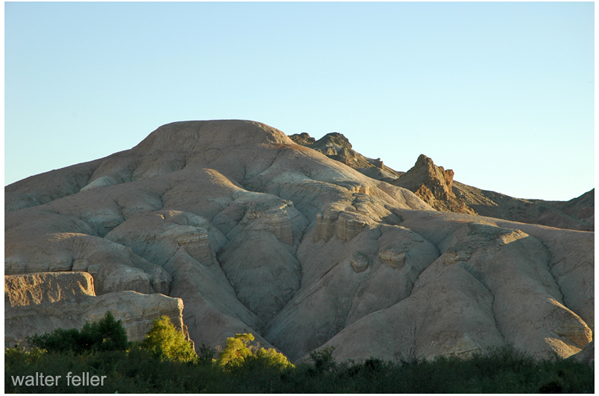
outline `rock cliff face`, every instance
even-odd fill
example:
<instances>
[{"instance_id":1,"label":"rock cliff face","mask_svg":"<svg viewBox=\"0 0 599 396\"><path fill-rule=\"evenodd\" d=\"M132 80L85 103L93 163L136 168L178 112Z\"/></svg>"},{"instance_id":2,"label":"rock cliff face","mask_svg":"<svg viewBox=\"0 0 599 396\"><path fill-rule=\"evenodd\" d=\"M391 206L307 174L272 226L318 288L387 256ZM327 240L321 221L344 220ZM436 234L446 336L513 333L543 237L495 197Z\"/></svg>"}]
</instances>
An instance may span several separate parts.
<instances>
[{"instance_id":1,"label":"rock cliff face","mask_svg":"<svg viewBox=\"0 0 599 396\"><path fill-rule=\"evenodd\" d=\"M152 321L164 315L170 317L175 326L188 332L182 321L183 309L183 300L159 294L144 294L132 291L124 291L105 294L99 296L95 294L93 278L88 272L46 272L23 275L5 275L5 337L6 347L12 347L16 344L26 344L26 337L51 331L57 328L81 328L86 322L100 320L107 311L111 311L117 320L121 320L130 340L142 340L151 327Z\"/></svg>"},{"instance_id":2,"label":"rock cliff face","mask_svg":"<svg viewBox=\"0 0 599 396\"><path fill-rule=\"evenodd\" d=\"M178 122L160 127L132 149L102 159L34 176L6 187L6 298L34 309L37 320L26 332L69 326L77 316L82 322L99 316L98 307L114 307L113 314L134 318L142 300L159 307L165 301L184 301L183 319L195 344L221 345L235 333L252 332L263 345L279 349L293 360L301 360L317 348L333 345L336 359L365 359L372 356L391 360L442 355L466 355L495 346L511 345L537 356L572 356L591 342L594 319L594 292L593 233L559 229L470 214L439 211L408 189L367 176L311 147L349 149L339 135L329 135L321 147L308 136L290 139L283 132L250 120ZM422 160L430 175L438 175L445 184L428 189L438 202L453 190L451 174ZM23 337L19 330L29 318L19 322L7 302L7 341ZM63 277L71 273L57 300L53 277ZM26 298L27 280L35 276L36 291ZM122 298L127 295L131 302L95 302ZM349 150L345 158L361 160ZM93 278L96 296L89 290Z\"/></svg>"}]
</instances>

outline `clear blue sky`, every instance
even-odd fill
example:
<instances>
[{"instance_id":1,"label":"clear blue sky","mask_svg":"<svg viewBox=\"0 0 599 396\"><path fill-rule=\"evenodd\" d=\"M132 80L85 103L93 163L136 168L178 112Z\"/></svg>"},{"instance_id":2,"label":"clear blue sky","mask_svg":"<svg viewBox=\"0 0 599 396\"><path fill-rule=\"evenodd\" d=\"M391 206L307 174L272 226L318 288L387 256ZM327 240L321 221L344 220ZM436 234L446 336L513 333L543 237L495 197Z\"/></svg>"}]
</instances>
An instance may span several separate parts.
<instances>
[{"instance_id":1,"label":"clear blue sky","mask_svg":"<svg viewBox=\"0 0 599 396\"><path fill-rule=\"evenodd\" d=\"M236 118L263 122L289 134L307 132L317 138L334 131L345 134L359 153L381 159L395 170L408 171L422 152L455 173L456 181L522 198L568 200L594 188L594 3L309 3L5 3L5 184L43 172L103 157L133 147L159 126L174 121Z\"/></svg>"}]
</instances>

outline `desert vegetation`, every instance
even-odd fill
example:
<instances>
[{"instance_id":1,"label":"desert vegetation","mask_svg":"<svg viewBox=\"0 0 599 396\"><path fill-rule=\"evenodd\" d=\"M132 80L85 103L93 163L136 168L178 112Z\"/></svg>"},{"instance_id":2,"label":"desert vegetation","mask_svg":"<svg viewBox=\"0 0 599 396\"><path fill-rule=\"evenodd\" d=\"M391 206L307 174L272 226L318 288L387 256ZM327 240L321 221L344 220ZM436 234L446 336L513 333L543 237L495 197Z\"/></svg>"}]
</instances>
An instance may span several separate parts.
<instances>
[{"instance_id":1,"label":"desert vegetation","mask_svg":"<svg viewBox=\"0 0 599 396\"><path fill-rule=\"evenodd\" d=\"M122 324L108 312L102 320L85 325L82 329L58 329L50 333L29 337L29 348L19 347L5 350L5 392L10 393L230 393L561 393L594 393L594 368L586 364L558 358L538 361L510 349L498 349L486 355L474 355L467 359L455 357L439 357L432 361L414 359L410 361L388 362L372 358L362 361L335 362L331 347L312 352L308 363L291 364L285 356L272 349L266 349L253 344L254 338L251 334L240 334L229 339L220 352L204 345L197 348L199 353L194 352L191 344L166 316L156 321L142 342L128 342ZM107 378L102 386L90 384L75 386L64 379L68 373L86 373ZM40 373L45 377L63 377L51 386L38 383Z\"/></svg>"}]
</instances>

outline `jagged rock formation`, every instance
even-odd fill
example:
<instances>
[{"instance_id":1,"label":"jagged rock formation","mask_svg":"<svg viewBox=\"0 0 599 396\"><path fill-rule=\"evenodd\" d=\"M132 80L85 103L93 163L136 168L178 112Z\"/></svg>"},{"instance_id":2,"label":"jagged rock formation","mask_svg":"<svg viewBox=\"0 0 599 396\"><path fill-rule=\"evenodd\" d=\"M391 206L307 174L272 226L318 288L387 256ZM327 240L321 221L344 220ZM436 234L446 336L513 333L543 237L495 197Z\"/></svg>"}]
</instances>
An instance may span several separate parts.
<instances>
[{"instance_id":1,"label":"jagged rock formation","mask_svg":"<svg viewBox=\"0 0 599 396\"><path fill-rule=\"evenodd\" d=\"M132 290L157 298L161 293L184 300L183 319L195 344L221 345L234 334L252 332L265 347L275 347L294 360L300 360L316 349L333 344L337 359L365 359L371 356L394 360L441 355L465 355L494 346L512 345L541 358L556 353L563 358L577 353L592 340L594 295L593 233L564 230L468 214L436 211L410 190L374 179L309 147L317 144L304 135L305 145L297 144L282 132L263 124L243 120L177 122L160 127L134 148L102 159L34 176L6 187L6 274L86 270L93 278L98 299ZM345 143L334 134L325 145L342 147ZM41 307L37 315L52 317L52 311ZM132 308L124 305L118 311L124 315ZM13 322L7 320L7 333L12 330ZM447 188L452 185L442 174Z\"/></svg>"},{"instance_id":2,"label":"jagged rock formation","mask_svg":"<svg viewBox=\"0 0 599 396\"><path fill-rule=\"evenodd\" d=\"M406 188L413 192L435 209L442 211L461 213L476 214L476 212L455 195L452 190L453 178L454 174L453 170L446 170L442 167L436 166L432 160L424 155L420 155L414 167L397 179L393 181L394 185Z\"/></svg>"},{"instance_id":3,"label":"jagged rock formation","mask_svg":"<svg viewBox=\"0 0 599 396\"><path fill-rule=\"evenodd\" d=\"M474 214L521 222L546 225L553 227L589 231L594 230L594 189L578 197L566 202L514 198L506 195L466 185L453 180L454 172L435 165L431 159L423 155L419 157L415 165L406 177L405 172L396 171L384 165L380 159L369 159L354 151L351 144L343 134L331 133L318 140L305 133L290 135L291 139L299 144L319 151L331 158L347 165L372 178L383 181L406 188L413 192L436 210Z\"/></svg>"},{"instance_id":4,"label":"jagged rock formation","mask_svg":"<svg viewBox=\"0 0 599 396\"><path fill-rule=\"evenodd\" d=\"M117 320L121 320L130 341L142 340L151 327L152 321L164 315L170 317L175 326L188 332L183 323L183 300L159 294L144 294L132 291L123 291L96 296L92 276L85 272L46 272L23 275L5 275L5 339L6 347L12 347L16 344L26 345L26 337L51 331L57 328L81 328L87 322L100 320L107 311L111 311Z\"/></svg>"},{"instance_id":5,"label":"jagged rock formation","mask_svg":"<svg viewBox=\"0 0 599 396\"><path fill-rule=\"evenodd\" d=\"M299 144L311 148L324 154L330 158L338 161L354 169L367 176L378 180L390 182L400 176L403 172L398 172L384 165L380 158L374 159L368 158L353 150L351 143L343 134L336 132L329 133L317 141L304 131L300 134L289 135L290 139Z\"/></svg>"}]
</instances>

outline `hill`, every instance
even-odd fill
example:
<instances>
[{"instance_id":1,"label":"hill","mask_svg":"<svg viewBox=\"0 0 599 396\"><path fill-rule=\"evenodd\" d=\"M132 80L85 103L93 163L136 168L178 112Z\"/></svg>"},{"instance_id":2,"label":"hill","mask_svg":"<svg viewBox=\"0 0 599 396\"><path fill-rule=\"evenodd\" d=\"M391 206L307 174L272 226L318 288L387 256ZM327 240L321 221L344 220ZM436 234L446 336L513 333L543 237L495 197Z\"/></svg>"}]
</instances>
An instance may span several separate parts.
<instances>
[{"instance_id":1,"label":"hill","mask_svg":"<svg viewBox=\"0 0 599 396\"><path fill-rule=\"evenodd\" d=\"M444 180L447 188L410 191L397 182L420 175L418 169L401 175L357 154L339 135L329 136L324 144L299 144L278 130L261 123L238 120L178 122L161 126L135 147L101 159L37 175L6 186L6 295L38 294L50 289L49 298L5 304L7 347L26 334L15 332L16 318L30 318L30 332L68 326L74 315L62 315L60 311L77 309L80 297L100 305L105 295L120 301L116 319L132 317L136 300L127 296L149 296L177 302L163 305L171 317L181 317L195 345L221 345L235 333L252 333L264 346L277 348L295 362L306 358L312 351L333 345L336 360L378 358L398 361L412 357L463 356L508 344L537 357L574 355L592 341L594 294L593 233L556 228L467 213L436 209L424 200L431 195L439 203L444 195L478 212L476 205L456 192L451 174L424 157L417 163ZM68 293L69 287L44 286L48 281L76 272L93 280L94 292ZM555 208L575 214L585 213L586 200ZM142 331L139 319L129 332ZM330 156L346 157L346 164ZM84 319L91 308L79 312ZM26 282L35 273L39 280Z\"/></svg>"}]
</instances>

